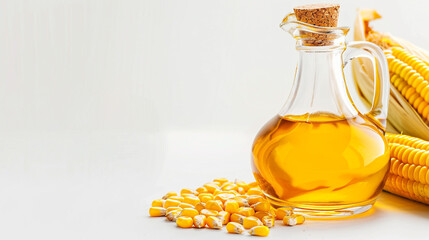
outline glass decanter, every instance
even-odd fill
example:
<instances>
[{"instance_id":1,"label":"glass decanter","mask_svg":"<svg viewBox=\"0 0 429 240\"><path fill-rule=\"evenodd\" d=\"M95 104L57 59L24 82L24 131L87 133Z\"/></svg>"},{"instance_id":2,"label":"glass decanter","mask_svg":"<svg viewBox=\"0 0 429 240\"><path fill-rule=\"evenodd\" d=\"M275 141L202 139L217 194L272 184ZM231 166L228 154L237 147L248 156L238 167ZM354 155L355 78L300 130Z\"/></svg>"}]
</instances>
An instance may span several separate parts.
<instances>
[{"instance_id":1,"label":"glass decanter","mask_svg":"<svg viewBox=\"0 0 429 240\"><path fill-rule=\"evenodd\" d=\"M296 39L296 46L299 56L293 86L287 101L278 115L265 124L255 138L252 151L252 166L255 179L270 201L276 207L288 206L305 215L313 217L339 217L352 215L364 212L371 208L383 188L389 166L390 152L384 135L389 93L389 86L387 62L380 47L368 42L344 42L349 27L321 27L298 21L292 12L283 20L281 27ZM355 106L348 91L343 71L344 66L356 57L367 57L373 60L375 80L373 104L368 113L361 113Z\"/></svg>"}]
</instances>

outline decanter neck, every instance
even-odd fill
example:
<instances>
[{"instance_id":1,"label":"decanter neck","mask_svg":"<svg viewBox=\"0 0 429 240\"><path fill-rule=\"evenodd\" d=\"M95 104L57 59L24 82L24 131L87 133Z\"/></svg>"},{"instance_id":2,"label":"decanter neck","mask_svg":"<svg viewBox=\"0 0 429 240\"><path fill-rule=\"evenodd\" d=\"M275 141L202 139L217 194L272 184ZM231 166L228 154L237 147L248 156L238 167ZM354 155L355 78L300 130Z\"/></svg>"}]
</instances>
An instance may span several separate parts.
<instances>
[{"instance_id":1,"label":"decanter neck","mask_svg":"<svg viewBox=\"0 0 429 240\"><path fill-rule=\"evenodd\" d=\"M303 118L307 121L316 121L322 119L320 118L335 120L355 117L358 113L351 101L346 87L343 70L342 55L344 48L329 49L329 50L316 47L304 50L305 49L298 50L299 54L299 61L297 67L293 86L291 92L287 101L280 112L280 116L287 116Z\"/></svg>"}]
</instances>

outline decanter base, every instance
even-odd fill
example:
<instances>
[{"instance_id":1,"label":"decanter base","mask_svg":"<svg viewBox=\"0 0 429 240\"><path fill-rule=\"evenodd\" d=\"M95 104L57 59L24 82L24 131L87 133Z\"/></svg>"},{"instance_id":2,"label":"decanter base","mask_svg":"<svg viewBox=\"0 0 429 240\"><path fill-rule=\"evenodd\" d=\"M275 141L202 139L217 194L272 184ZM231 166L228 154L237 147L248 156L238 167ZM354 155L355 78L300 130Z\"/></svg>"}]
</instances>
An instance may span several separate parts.
<instances>
[{"instance_id":1,"label":"decanter base","mask_svg":"<svg viewBox=\"0 0 429 240\"><path fill-rule=\"evenodd\" d=\"M308 218L315 219L326 219L345 218L353 216L364 213L371 209L375 202L376 198L363 202L351 204L319 203L303 203L289 202L277 199L270 196L267 196L268 199L275 208L282 207L292 207L294 210L294 212L301 214Z\"/></svg>"}]
</instances>

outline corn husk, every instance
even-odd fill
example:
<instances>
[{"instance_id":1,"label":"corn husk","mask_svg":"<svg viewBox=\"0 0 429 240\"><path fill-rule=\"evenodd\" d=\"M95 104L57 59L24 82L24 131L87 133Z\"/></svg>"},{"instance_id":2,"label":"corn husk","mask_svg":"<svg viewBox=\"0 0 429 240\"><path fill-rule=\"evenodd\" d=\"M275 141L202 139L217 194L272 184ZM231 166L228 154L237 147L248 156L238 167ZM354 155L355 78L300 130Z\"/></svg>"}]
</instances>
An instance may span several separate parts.
<instances>
[{"instance_id":1,"label":"corn husk","mask_svg":"<svg viewBox=\"0 0 429 240\"><path fill-rule=\"evenodd\" d=\"M429 140L429 126L409 103L393 85L390 86L390 96L387 123L387 132L396 133L401 133L420 138L425 140ZM422 49L402 39L395 37L391 34L378 32L372 29L368 24L372 21L382 17L374 10L366 9L368 10L358 10L358 14L355 23L354 40L359 41L369 41L375 43L384 50L397 46L403 47L412 53L416 55L425 62L429 62L429 53ZM371 102L373 97L373 71L372 62L368 59L359 58L352 61L352 69L356 87L363 103L368 106Z\"/></svg>"}]
</instances>

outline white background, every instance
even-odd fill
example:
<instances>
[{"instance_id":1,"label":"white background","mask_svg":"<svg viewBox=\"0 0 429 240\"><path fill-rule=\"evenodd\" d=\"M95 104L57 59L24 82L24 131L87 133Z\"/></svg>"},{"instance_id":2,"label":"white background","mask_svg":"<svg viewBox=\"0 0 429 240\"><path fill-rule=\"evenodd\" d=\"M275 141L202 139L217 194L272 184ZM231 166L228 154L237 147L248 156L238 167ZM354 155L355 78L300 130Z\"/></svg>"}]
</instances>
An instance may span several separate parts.
<instances>
[{"instance_id":1,"label":"white background","mask_svg":"<svg viewBox=\"0 0 429 240\"><path fill-rule=\"evenodd\" d=\"M224 232L180 230L162 220L147 218L149 202L171 190L178 190L182 187L196 187L216 177L225 177L252 180L249 159L251 143L258 129L279 110L286 98L293 79L296 58L293 39L277 26L293 6L311 1L201 0L8 0L1 0L0 8L0 239L150 239L172 237L179 239L237 238ZM275 227L269 237L283 239L352 239L375 238L398 239L428 236L429 207L383 193L372 215L358 219L342 221L312 222L297 228ZM352 26L357 7L378 9L383 18L375 23L377 29L395 34L429 50L429 34L427 30L427 1L342 1L340 24Z\"/></svg>"}]
</instances>

